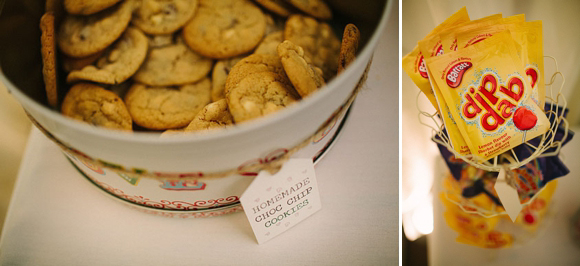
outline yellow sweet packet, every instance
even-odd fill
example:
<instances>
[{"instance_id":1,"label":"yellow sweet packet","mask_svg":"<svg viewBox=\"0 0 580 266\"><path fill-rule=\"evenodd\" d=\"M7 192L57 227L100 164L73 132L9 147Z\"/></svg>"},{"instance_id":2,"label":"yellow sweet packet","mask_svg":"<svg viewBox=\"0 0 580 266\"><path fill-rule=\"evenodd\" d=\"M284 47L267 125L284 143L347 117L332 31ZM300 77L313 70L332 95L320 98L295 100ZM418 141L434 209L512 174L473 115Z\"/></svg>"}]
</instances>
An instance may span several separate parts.
<instances>
[{"instance_id":1,"label":"yellow sweet packet","mask_svg":"<svg viewBox=\"0 0 580 266\"><path fill-rule=\"evenodd\" d=\"M418 43L419 50L425 59L440 55L444 53L444 50L441 35L452 33L457 29L468 26L483 25L487 25L500 22L503 14L499 13L476 20L464 22L447 28L441 28L440 32L427 37ZM461 155L467 155L471 153L467 144L461 135L459 130L440 91L435 83L430 79L430 84L436 100L439 112L442 118L453 149ZM427 68L428 77L430 74ZM456 42L451 43L455 44Z\"/></svg>"},{"instance_id":2,"label":"yellow sweet packet","mask_svg":"<svg viewBox=\"0 0 580 266\"><path fill-rule=\"evenodd\" d=\"M504 31L508 29L513 25L518 24L525 22L525 15L523 14L516 15L501 19L497 24L491 24L474 25L466 27L459 29L455 32L455 36L457 44L457 49L461 49L470 45L472 45L485 39L490 37L494 34Z\"/></svg>"},{"instance_id":3,"label":"yellow sweet packet","mask_svg":"<svg viewBox=\"0 0 580 266\"><path fill-rule=\"evenodd\" d=\"M437 37L441 42L441 46L444 53L446 53L457 50L457 41L455 36L456 32L460 31L465 28L471 29L495 24L500 23L503 17L501 13L492 15L475 20L474 20L452 27L446 29L439 33Z\"/></svg>"},{"instance_id":4,"label":"yellow sweet packet","mask_svg":"<svg viewBox=\"0 0 580 266\"><path fill-rule=\"evenodd\" d=\"M403 57L402 62L402 67L417 86L427 97L433 106L439 111L436 99L429 82L423 54L420 51L417 45L411 52ZM429 33L426 37L436 34L442 30L451 26L466 22L470 20L466 8L463 7L444 21Z\"/></svg>"},{"instance_id":5,"label":"yellow sweet packet","mask_svg":"<svg viewBox=\"0 0 580 266\"><path fill-rule=\"evenodd\" d=\"M532 90L524 71L523 65L517 54L514 41L507 30L485 40L457 51L426 59L427 66L448 105L462 135L469 147L476 160L487 160L546 132L549 126L549 122L544 113L530 98Z\"/></svg>"},{"instance_id":6,"label":"yellow sweet packet","mask_svg":"<svg viewBox=\"0 0 580 266\"><path fill-rule=\"evenodd\" d=\"M403 57L402 62L402 67L407 74L413 81L418 88L422 91L438 112L439 110L437 101L429 83L428 73L425 64L424 58L417 45L411 52Z\"/></svg>"},{"instance_id":7,"label":"yellow sweet packet","mask_svg":"<svg viewBox=\"0 0 580 266\"><path fill-rule=\"evenodd\" d=\"M532 87L535 92L532 97L535 102L543 109L545 102L545 84L544 69L543 44L542 21L531 21L528 22L510 25L509 28L512 37L518 45L518 51L525 68L525 72Z\"/></svg>"},{"instance_id":8,"label":"yellow sweet packet","mask_svg":"<svg viewBox=\"0 0 580 266\"><path fill-rule=\"evenodd\" d=\"M491 25L470 30L461 30L456 34L457 44L460 48L468 46L481 41L501 31L510 30L512 37L516 42L516 49L520 58L524 64L525 68L525 72L533 88L532 100L543 109L545 101L545 88L543 70L544 72L543 56L542 29L542 25L541 21L526 22L523 14L504 19L500 24Z\"/></svg>"},{"instance_id":9,"label":"yellow sweet packet","mask_svg":"<svg viewBox=\"0 0 580 266\"><path fill-rule=\"evenodd\" d=\"M453 149L458 153L462 155L467 155L471 153L467 144L461 134L437 85L432 79L431 74L427 68L427 70L431 87L437 102L439 112L444 123L449 140ZM443 51L440 40L436 34L423 40L418 43L419 48L425 59L426 59L443 54Z\"/></svg>"},{"instance_id":10,"label":"yellow sweet packet","mask_svg":"<svg viewBox=\"0 0 580 266\"><path fill-rule=\"evenodd\" d=\"M459 234L456 239L457 242L484 248L503 248L510 247L514 241L514 237L508 233L498 231L497 227L503 216L495 216L487 218L477 214L467 213L454 203L447 199L449 198L459 203L463 198L461 194L461 188L458 182L449 174L443 181L443 187L447 192L440 193L440 199L444 206L445 210L443 214L444 219L449 227ZM486 195L482 194L470 199L470 202L481 208L488 210L494 205L493 201ZM475 209L471 209L467 206L462 206L469 211L475 211Z\"/></svg>"},{"instance_id":11,"label":"yellow sweet packet","mask_svg":"<svg viewBox=\"0 0 580 266\"><path fill-rule=\"evenodd\" d=\"M499 217L486 218L479 216L476 214L468 214L456 206L448 206L443 216L449 227L453 230L458 233L456 240L459 243L485 248L507 248L513 245L514 237L509 233L499 231L495 228L499 220Z\"/></svg>"}]
</instances>

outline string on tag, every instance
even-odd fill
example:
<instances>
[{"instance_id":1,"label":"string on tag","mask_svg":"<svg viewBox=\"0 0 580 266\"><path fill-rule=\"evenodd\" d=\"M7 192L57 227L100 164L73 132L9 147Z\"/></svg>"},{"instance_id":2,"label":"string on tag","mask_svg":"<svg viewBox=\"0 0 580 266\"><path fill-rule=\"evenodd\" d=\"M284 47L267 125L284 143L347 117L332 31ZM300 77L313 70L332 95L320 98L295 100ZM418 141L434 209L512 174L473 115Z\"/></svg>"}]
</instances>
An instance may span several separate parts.
<instances>
[{"instance_id":1,"label":"string on tag","mask_svg":"<svg viewBox=\"0 0 580 266\"><path fill-rule=\"evenodd\" d=\"M517 184L515 180L514 173L513 171L509 169L509 165L504 163L502 167L504 168L506 174L505 177L505 183L516 190L518 189Z\"/></svg>"}]
</instances>

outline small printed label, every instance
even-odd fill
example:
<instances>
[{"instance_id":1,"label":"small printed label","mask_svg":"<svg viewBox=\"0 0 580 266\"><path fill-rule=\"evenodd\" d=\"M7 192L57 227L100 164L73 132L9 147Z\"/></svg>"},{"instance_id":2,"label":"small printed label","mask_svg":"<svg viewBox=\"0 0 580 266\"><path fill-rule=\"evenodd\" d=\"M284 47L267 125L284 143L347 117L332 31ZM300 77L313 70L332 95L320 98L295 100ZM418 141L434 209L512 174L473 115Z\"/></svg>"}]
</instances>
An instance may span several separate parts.
<instances>
[{"instance_id":1,"label":"small printed label","mask_svg":"<svg viewBox=\"0 0 580 266\"><path fill-rule=\"evenodd\" d=\"M506 171L502 168L499 173L495 184L494 188L505 210L509 216L513 223L514 222L522 209L522 206L520 202L517 190L513 187L507 184L506 179Z\"/></svg>"},{"instance_id":2,"label":"small printed label","mask_svg":"<svg viewBox=\"0 0 580 266\"><path fill-rule=\"evenodd\" d=\"M289 159L276 174L272 175L266 171L261 171L243 194L240 199L242 206L254 233L259 244L263 243L282 233L292 227L321 209L321 205L320 198L315 176L314 165L311 159Z\"/></svg>"}]
</instances>

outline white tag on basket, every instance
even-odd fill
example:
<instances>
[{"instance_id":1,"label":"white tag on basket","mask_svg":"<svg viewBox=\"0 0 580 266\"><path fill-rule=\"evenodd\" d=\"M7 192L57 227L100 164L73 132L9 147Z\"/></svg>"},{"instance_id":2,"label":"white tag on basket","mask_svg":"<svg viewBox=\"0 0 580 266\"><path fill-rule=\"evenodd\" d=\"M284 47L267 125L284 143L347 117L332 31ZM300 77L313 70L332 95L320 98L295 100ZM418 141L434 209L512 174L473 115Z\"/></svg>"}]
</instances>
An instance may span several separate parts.
<instances>
[{"instance_id":1,"label":"white tag on basket","mask_svg":"<svg viewBox=\"0 0 580 266\"><path fill-rule=\"evenodd\" d=\"M509 185L506 181L506 174L505 168L501 168L494 186L494 188L505 210L509 216L513 223L516 219L523 207L520 202L518 194L517 189Z\"/></svg>"},{"instance_id":2,"label":"white tag on basket","mask_svg":"<svg viewBox=\"0 0 580 266\"><path fill-rule=\"evenodd\" d=\"M261 171L240 198L244 211L259 244L263 243L282 233L292 227L321 209L321 203L315 175L314 166L312 159L289 159L276 174L272 175L266 171Z\"/></svg>"}]
</instances>

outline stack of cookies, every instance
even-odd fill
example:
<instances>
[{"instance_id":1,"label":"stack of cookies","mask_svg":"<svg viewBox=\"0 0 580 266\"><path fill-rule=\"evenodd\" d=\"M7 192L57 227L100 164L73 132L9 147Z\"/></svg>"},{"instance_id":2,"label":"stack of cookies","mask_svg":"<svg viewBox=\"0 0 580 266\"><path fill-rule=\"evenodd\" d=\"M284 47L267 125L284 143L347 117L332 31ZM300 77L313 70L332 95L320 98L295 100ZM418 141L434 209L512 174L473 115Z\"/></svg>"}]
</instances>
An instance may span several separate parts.
<instances>
[{"instance_id":1,"label":"stack of cookies","mask_svg":"<svg viewBox=\"0 0 580 266\"><path fill-rule=\"evenodd\" d=\"M325 20L331 19L332 13L322 0L301 1L297 0L257 1L239 0L63 0L66 13L55 33L55 41L62 54L59 62L66 73L66 82L70 87L60 107L64 115L98 126L124 130L149 130L173 132L196 131L227 127L278 111L315 92L338 73L341 43ZM354 54L353 41L342 41L350 47L341 49ZM353 56L341 56L341 67L352 60ZM352 36L352 26L347 36ZM358 29L355 34L358 42Z\"/></svg>"}]
</instances>

